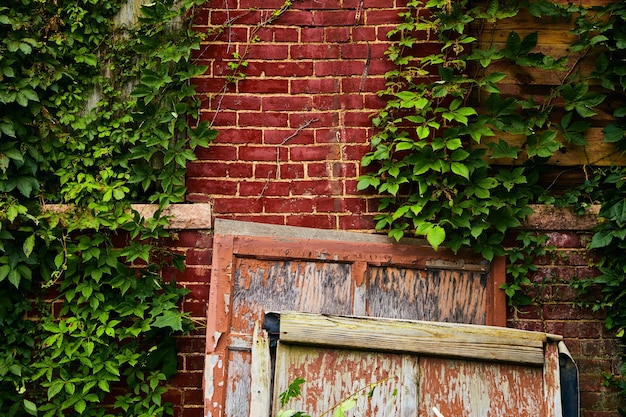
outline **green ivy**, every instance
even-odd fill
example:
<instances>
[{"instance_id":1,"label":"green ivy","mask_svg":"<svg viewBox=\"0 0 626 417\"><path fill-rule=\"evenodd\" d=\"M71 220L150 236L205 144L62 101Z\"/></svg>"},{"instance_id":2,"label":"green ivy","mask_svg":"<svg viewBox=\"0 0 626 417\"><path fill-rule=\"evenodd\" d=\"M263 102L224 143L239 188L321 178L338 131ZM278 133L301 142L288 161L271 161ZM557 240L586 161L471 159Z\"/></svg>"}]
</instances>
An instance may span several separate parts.
<instances>
[{"instance_id":1,"label":"green ivy","mask_svg":"<svg viewBox=\"0 0 626 417\"><path fill-rule=\"evenodd\" d=\"M0 273L0 414L7 416L159 416L172 413L171 406L163 402L164 381L176 371L176 354L173 336L190 330L190 321L177 307L186 291L163 279L162 268L183 267L183 259L160 244L169 234L161 211L171 203L184 201L186 163L194 158L194 148L207 146L215 135L206 122L198 122L198 106L190 79L207 69L193 63L192 53L199 48L202 35L192 30L190 22L199 0L159 0L144 4L138 17L117 19L123 0L15 0L10 7L0 7ZM145 219L132 210L131 203L155 203L158 208L153 218Z\"/></svg>"},{"instance_id":2,"label":"green ivy","mask_svg":"<svg viewBox=\"0 0 626 417\"><path fill-rule=\"evenodd\" d=\"M503 287L512 304L525 304L531 301L523 292L531 283L527 277L535 268L533 258L546 254L545 236L518 232L518 228L532 211L531 203L545 203L569 207L581 213L592 204L601 204L600 222L588 249L600 249L600 276L582 283L582 289L600 285L603 296L595 304L596 309L606 308L608 326L622 339L626 325L626 262L623 254L626 247L626 170L622 167L602 168L584 165L586 177L583 183L556 195L540 186L539 180L549 163L549 159L565 145L586 146L586 132L599 122L596 117L600 111L609 117L603 128L604 140L623 152L626 148L626 3L614 0L603 6L587 7L544 0L483 1L409 0L407 9L400 14L404 21L388 34L393 43L386 53L396 68L386 74L386 89L380 92L388 104L372 119L377 131L372 140L372 150L361 159L365 170L358 183L359 190L372 189L380 195L380 214L377 218L377 230L387 230L390 237L398 239L408 234L425 237L435 250L443 244L455 251L467 246L488 259L503 255L509 258L507 283ZM494 36L495 28L518 15L523 9L542 22L568 22L577 41L568 48L570 56L548 56L537 48L541 41L537 32L523 36L514 30L510 32L503 46L497 46ZM499 84L508 77L494 66L555 72L561 81L540 98L501 92ZM414 55L425 42L438 44L439 50L428 56ZM523 145L515 145L510 138L523 137ZM515 163L507 165L496 164L503 157ZM593 69L587 71L584 62L595 63ZM516 244L504 239L518 235Z\"/></svg>"}]
</instances>

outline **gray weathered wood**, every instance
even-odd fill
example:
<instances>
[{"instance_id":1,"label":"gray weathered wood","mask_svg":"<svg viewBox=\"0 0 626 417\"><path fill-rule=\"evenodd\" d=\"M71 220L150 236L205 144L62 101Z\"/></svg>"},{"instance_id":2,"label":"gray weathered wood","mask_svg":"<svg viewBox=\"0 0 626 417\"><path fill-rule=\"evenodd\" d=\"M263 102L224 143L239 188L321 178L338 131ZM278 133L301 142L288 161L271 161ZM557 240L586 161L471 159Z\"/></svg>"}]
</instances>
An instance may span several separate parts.
<instances>
[{"instance_id":1,"label":"gray weathered wood","mask_svg":"<svg viewBox=\"0 0 626 417\"><path fill-rule=\"evenodd\" d=\"M548 338L545 334L497 327L460 324L381 319L361 317L345 317L289 312L282 312L281 317L280 339L282 343L314 345L339 348L402 352L430 355L534 365L544 365L543 347Z\"/></svg>"}]
</instances>

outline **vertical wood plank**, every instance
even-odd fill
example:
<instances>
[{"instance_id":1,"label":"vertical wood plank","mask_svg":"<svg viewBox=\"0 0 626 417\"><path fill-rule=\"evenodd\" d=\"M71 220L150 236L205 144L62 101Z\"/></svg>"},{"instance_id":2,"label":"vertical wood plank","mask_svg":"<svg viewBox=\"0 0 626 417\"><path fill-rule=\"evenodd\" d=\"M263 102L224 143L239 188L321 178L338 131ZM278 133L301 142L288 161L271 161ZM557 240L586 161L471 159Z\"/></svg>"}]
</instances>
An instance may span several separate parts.
<instances>
[{"instance_id":1,"label":"vertical wood plank","mask_svg":"<svg viewBox=\"0 0 626 417\"><path fill-rule=\"evenodd\" d=\"M271 362L269 346L269 340L267 334L261 327L258 320L255 324L251 359L251 389L250 410L249 417L270 417L271 389Z\"/></svg>"},{"instance_id":2,"label":"vertical wood plank","mask_svg":"<svg viewBox=\"0 0 626 417\"><path fill-rule=\"evenodd\" d=\"M546 417L562 417L561 389L560 384L559 359L558 344L554 342L546 343L545 350L545 356L543 378L543 386L545 401L545 409L543 415Z\"/></svg>"},{"instance_id":3,"label":"vertical wood plank","mask_svg":"<svg viewBox=\"0 0 626 417\"><path fill-rule=\"evenodd\" d=\"M207 312L206 355L204 377L204 416L209 417L223 417L225 397L224 381L227 377L227 359L226 336L230 323L230 299L232 280L233 236L215 235L214 240L214 246L220 250L213 250L212 271L212 280L209 293L209 303Z\"/></svg>"}]
</instances>

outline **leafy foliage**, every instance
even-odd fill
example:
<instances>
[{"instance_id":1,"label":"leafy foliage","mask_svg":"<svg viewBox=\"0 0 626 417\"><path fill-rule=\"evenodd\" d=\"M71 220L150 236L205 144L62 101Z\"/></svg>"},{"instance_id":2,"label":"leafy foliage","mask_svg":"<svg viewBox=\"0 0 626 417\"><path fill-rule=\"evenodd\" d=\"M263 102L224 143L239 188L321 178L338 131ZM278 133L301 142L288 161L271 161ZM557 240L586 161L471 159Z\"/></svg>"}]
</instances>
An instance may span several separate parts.
<instances>
[{"instance_id":1,"label":"leafy foliage","mask_svg":"<svg viewBox=\"0 0 626 417\"><path fill-rule=\"evenodd\" d=\"M603 6L589 7L546 0L483 1L409 0L407 10L400 14L405 20L388 34L395 41L386 53L397 67L386 75L386 89L380 94L387 98L387 105L372 119L378 130L372 140L372 149L361 161L366 170L358 184L359 189L373 188L381 197L377 227L397 240L408 233L425 237L433 248L443 245L455 250L468 246L488 259L498 255L509 256L508 281L504 288L512 303L523 304L531 302L522 289L531 284L527 276L534 268L532 258L546 253L545 237L522 232L513 246L506 239L531 212L530 203L550 203L569 206L582 211L591 204L601 203L600 217L604 220L595 232L589 249L601 249L600 276L587 282L582 286L601 285L604 297L594 307L608 309L607 325L623 338L626 327L626 261L623 255L626 247L626 192L624 167L604 169L586 166L587 179L583 184L556 196L539 186L538 180L549 159L565 145L586 146L589 128L602 122L595 118L602 112L604 142L615 144L617 150L626 151L626 2L612 1ZM542 42L538 33L521 34L511 30L503 46L496 46L494 30L502 21L514 17L525 8L537 19L568 21L577 40L569 48L570 56L548 56L536 46ZM494 68L525 68L558 74L560 82L539 98L500 92L500 84L508 75ZM422 42L438 42L440 49L427 57L413 55ZM522 145L515 145L510 138L524 138ZM503 157L514 163L496 165ZM596 64L590 71L583 62Z\"/></svg>"},{"instance_id":2,"label":"leafy foliage","mask_svg":"<svg viewBox=\"0 0 626 417\"><path fill-rule=\"evenodd\" d=\"M202 38L188 26L197 0L158 0L143 6L139 15L120 14L122 0L93 0L67 1L17 0L9 6L0 8L0 255L0 414L8 416L37 415L48 416L136 416L168 414L172 410L162 401L163 381L176 370L176 354L171 336L189 330L189 321L176 307L186 291L164 281L160 272L166 266L183 267L182 259L161 246L159 240L168 236L161 212L169 203L184 201L186 163L194 158L193 148L208 145L215 135L206 122L196 123L197 107L190 79L206 70L193 64L191 56ZM150 202L158 205L154 218L144 219L130 209L133 202ZM112 408L103 407L106 397L115 398ZM114 390L118 383L127 388L121 395Z\"/></svg>"}]
</instances>

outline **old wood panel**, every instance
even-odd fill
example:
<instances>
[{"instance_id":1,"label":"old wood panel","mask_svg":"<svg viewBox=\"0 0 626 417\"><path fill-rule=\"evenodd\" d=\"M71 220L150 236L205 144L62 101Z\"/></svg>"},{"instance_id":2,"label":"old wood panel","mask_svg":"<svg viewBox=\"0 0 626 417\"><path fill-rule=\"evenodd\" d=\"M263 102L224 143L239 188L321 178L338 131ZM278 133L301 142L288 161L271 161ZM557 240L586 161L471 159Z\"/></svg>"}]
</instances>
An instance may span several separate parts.
<instances>
[{"instance_id":1,"label":"old wood panel","mask_svg":"<svg viewBox=\"0 0 626 417\"><path fill-rule=\"evenodd\" d=\"M445 250L434 251L422 245L421 241L407 240L399 244L390 243L386 237L351 233L323 232L328 238L322 239L317 231L299 228L252 225L247 223L216 220L207 332L207 353L205 376L205 411L207 416L237 416L248 413L252 375L250 366L255 321L262 322L265 312L288 310L327 314L368 316L445 321L495 325L505 325L505 296L499 288L504 279L504 259L498 259L491 264L469 253L455 254Z\"/></svg>"},{"instance_id":2,"label":"old wood panel","mask_svg":"<svg viewBox=\"0 0 626 417\"><path fill-rule=\"evenodd\" d=\"M329 316L285 312L281 314L280 339L277 354L274 400L274 414L278 411L276 398L297 376L306 378L301 397L286 408L305 411L313 415L320 415L369 384L384 381L379 392L373 395L370 403L366 398L360 398L354 415L397 416L433 416L435 407L443 416L484 417L514 416L519 417L561 417L562 404L559 376L559 336L483 326L384 319ZM481 353L482 347L488 345L514 353L519 346L533 346L539 355L539 360L530 363L508 354L503 362Z\"/></svg>"},{"instance_id":3,"label":"old wood panel","mask_svg":"<svg viewBox=\"0 0 626 417\"><path fill-rule=\"evenodd\" d=\"M542 368L513 365L501 365L487 362L465 361L428 357L420 357L419 403L420 415L428 415L432 407L436 407L445 416L464 416L499 417L504 416L527 417L547 417L544 413L544 392Z\"/></svg>"},{"instance_id":4,"label":"old wood panel","mask_svg":"<svg viewBox=\"0 0 626 417\"><path fill-rule=\"evenodd\" d=\"M330 349L316 347L281 345L277 351L276 375L274 392L278 394L285 391L290 382L297 377L303 377L307 380L302 386L302 396L288 403L288 409L302 410L314 416L320 415L351 396L357 394L357 403L351 414L380 417L411 417L416 415L416 401L418 374L418 359L409 355ZM279 411L279 402L275 398L273 416ZM372 396L367 395L371 390Z\"/></svg>"}]
</instances>

